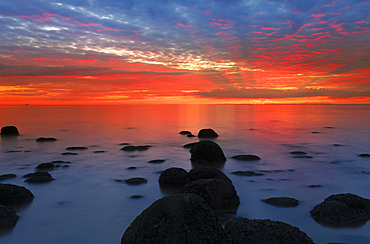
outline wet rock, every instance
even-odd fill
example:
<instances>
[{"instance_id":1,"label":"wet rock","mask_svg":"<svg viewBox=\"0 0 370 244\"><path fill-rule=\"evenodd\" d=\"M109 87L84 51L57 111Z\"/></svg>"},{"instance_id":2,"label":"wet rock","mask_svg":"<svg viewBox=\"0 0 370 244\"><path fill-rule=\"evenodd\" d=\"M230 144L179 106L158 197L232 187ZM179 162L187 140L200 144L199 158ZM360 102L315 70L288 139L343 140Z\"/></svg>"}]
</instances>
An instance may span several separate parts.
<instances>
[{"instance_id":1,"label":"wet rock","mask_svg":"<svg viewBox=\"0 0 370 244\"><path fill-rule=\"evenodd\" d=\"M52 142L57 141L57 139L52 137L47 138L43 137L40 137L36 139L36 142Z\"/></svg>"},{"instance_id":2,"label":"wet rock","mask_svg":"<svg viewBox=\"0 0 370 244\"><path fill-rule=\"evenodd\" d=\"M305 155L308 153L301 151L293 151L291 152L290 153L290 154L295 155Z\"/></svg>"},{"instance_id":3,"label":"wet rock","mask_svg":"<svg viewBox=\"0 0 370 244\"><path fill-rule=\"evenodd\" d=\"M292 157L295 158L304 158L309 159L314 158L312 156L304 155L300 155Z\"/></svg>"},{"instance_id":4,"label":"wet rock","mask_svg":"<svg viewBox=\"0 0 370 244\"><path fill-rule=\"evenodd\" d=\"M79 150L77 151L86 150L89 148L85 147L77 146L73 146L71 147L67 147L66 150L73 151Z\"/></svg>"},{"instance_id":5,"label":"wet rock","mask_svg":"<svg viewBox=\"0 0 370 244\"><path fill-rule=\"evenodd\" d=\"M134 195L129 198L134 199L139 199L144 197L141 195Z\"/></svg>"},{"instance_id":6,"label":"wet rock","mask_svg":"<svg viewBox=\"0 0 370 244\"><path fill-rule=\"evenodd\" d=\"M32 201L34 197L33 194L29 190L22 186L12 185L14 184L4 184L0 183L0 204L4 205L5 206L13 206L28 203Z\"/></svg>"},{"instance_id":7,"label":"wet rock","mask_svg":"<svg viewBox=\"0 0 370 244\"><path fill-rule=\"evenodd\" d=\"M236 217L229 220L225 223L225 232L229 235L231 239L231 243L236 244L242 243L265 244L272 244L270 243L279 244L314 244L311 238L308 237L307 234L302 231L298 228L288 224L279 221L263 220L255 219L251 220L246 218Z\"/></svg>"},{"instance_id":8,"label":"wet rock","mask_svg":"<svg viewBox=\"0 0 370 244\"><path fill-rule=\"evenodd\" d=\"M220 146L216 143L212 141L208 140L202 140L194 145L190 150L191 156L191 161L194 163L202 162L198 160L205 160L210 163L223 163L227 160Z\"/></svg>"},{"instance_id":9,"label":"wet rock","mask_svg":"<svg viewBox=\"0 0 370 244\"><path fill-rule=\"evenodd\" d=\"M243 161L249 161L260 160L260 157L259 157L255 155L237 155L230 157L236 160Z\"/></svg>"},{"instance_id":10,"label":"wet rock","mask_svg":"<svg viewBox=\"0 0 370 244\"><path fill-rule=\"evenodd\" d=\"M339 144L335 143L337 144L333 144L333 146L341 146L343 145Z\"/></svg>"},{"instance_id":11,"label":"wet rock","mask_svg":"<svg viewBox=\"0 0 370 244\"><path fill-rule=\"evenodd\" d=\"M14 178L18 177L14 174L2 174L4 175L0 175L0 181Z\"/></svg>"},{"instance_id":12,"label":"wet rock","mask_svg":"<svg viewBox=\"0 0 370 244\"><path fill-rule=\"evenodd\" d=\"M78 155L78 153L69 152L65 152L60 155Z\"/></svg>"},{"instance_id":13,"label":"wet rock","mask_svg":"<svg viewBox=\"0 0 370 244\"><path fill-rule=\"evenodd\" d=\"M155 160L151 160L147 163L156 164L160 164L165 162L167 160L161 159L157 159Z\"/></svg>"},{"instance_id":14,"label":"wet rock","mask_svg":"<svg viewBox=\"0 0 370 244\"><path fill-rule=\"evenodd\" d=\"M36 169L41 170L48 170L53 169L55 165L53 164L55 163L49 162L47 163L42 163L37 166Z\"/></svg>"},{"instance_id":15,"label":"wet rock","mask_svg":"<svg viewBox=\"0 0 370 244\"><path fill-rule=\"evenodd\" d=\"M192 142L194 143L189 143L184 145L183 147L186 148L191 148L196 144L198 143L196 142Z\"/></svg>"},{"instance_id":16,"label":"wet rock","mask_svg":"<svg viewBox=\"0 0 370 244\"><path fill-rule=\"evenodd\" d=\"M196 136L192 134L188 134L190 135L187 135L187 137L191 138L196 137Z\"/></svg>"},{"instance_id":17,"label":"wet rock","mask_svg":"<svg viewBox=\"0 0 370 244\"><path fill-rule=\"evenodd\" d=\"M133 166L129 167L128 166L127 170L134 170L138 168L134 166Z\"/></svg>"},{"instance_id":18,"label":"wet rock","mask_svg":"<svg viewBox=\"0 0 370 244\"><path fill-rule=\"evenodd\" d=\"M182 131L178 134L184 135L188 135L193 134L189 131Z\"/></svg>"},{"instance_id":19,"label":"wet rock","mask_svg":"<svg viewBox=\"0 0 370 244\"><path fill-rule=\"evenodd\" d=\"M315 221L324 223L341 224L346 224L355 221L366 220L370 219L370 200L351 193L346 193L344 194L340 194L332 195L328 197L321 203L313 208L310 212L311 216Z\"/></svg>"},{"instance_id":20,"label":"wet rock","mask_svg":"<svg viewBox=\"0 0 370 244\"><path fill-rule=\"evenodd\" d=\"M161 187L174 188L180 188L184 186L185 184L189 182L188 173L187 171L181 168L172 167L167 169L161 173L159 178L158 180L159 184Z\"/></svg>"},{"instance_id":21,"label":"wet rock","mask_svg":"<svg viewBox=\"0 0 370 244\"><path fill-rule=\"evenodd\" d=\"M131 178L123 181L125 182L125 183L129 185L138 185L147 183L147 180L143 178L139 177L133 177L135 178Z\"/></svg>"},{"instance_id":22,"label":"wet rock","mask_svg":"<svg viewBox=\"0 0 370 244\"><path fill-rule=\"evenodd\" d=\"M192 193L197 195L203 198L215 211L222 212L236 212L237 209L240 203L240 201L236 191L234 187L230 182L226 180L216 179L201 179L192 181L184 186L178 193L182 194L185 193Z\"/></svg>"},{"instance_id":23,"label":"wet rock","mask_svg":"<svg viewBox=\"0 0 370 244\"><path fill-rule=\"evenodd\" d=\"M273 197L271 198L260 200L267 204L269 204L278 207L294 207L298 206L299 202L298 200L293 198L287 197Z\"/></svg>"},{"instance_id":24,"label":"wet rock","mask_svg":"<svg viewBox=\"0 0 370 244\"><path fill-rule=\"evenodd\" d=\"M97 150L92 153L94 153L98 154L107 152L104 150Z\"/></svg>"},{"instance_id":25,"label":"wet rock","mask_svg":"<svg viewBox=\"0 0 370 244\"><path fill-rule=\"evenodd\" d=\"M210 207L206 203L203 199L196 195L192 194L174 194L162 198L156 201L141 213L131 224L126 230L121 240L122 244L162 243L174 243L178 244L193 243L201 243L199 244L212 243L218 244L229 243L228 238L217 218Z\"/></svg>"},{"instance_id":26,"label":"wet rock","mask_svg":"<svg viewBox=\"0 0 370 244\"><path fill-rule=\"evenodd\" d=\"M50 173L49 173L46 171L36 171L38 172L30 173L29 173L23 176L23 178L30 178L36 176L42 176L51 177Z\"/></svg>"},{"instance_id":27,"label":"wet rock","mask_svg":"<svg viewBox=\"0 0 370 244\"><path fill-rule=\"evenodd\" d=\"M261 173L257 173L253 171L236 171L231 173L237 175L242 176L262 176L265 174Z\"/></svg>"},{"instance_id":28,"label":"wet rock","mask_svg":"<svg viewBox=\"0 0 370 244\"><path fill-rule=\"evenodd\" d=\"M314 188L319 188L323 186L321 185L310 185L307 187Z\"/></svg>"},{"instance_id":29,"label":"wet rock","mask_svg":"<svg viewBox=\"0 0 370 244\"><path fill-rule=\"evenodd\" d=\"M364 153L365 154L360 154L357 156L362 157L370 158L370 154Z\"/></svg>"},{"instance_id":30,"label":"wet rock","mask_svg":"<svg viewBox=\"0 0 370 244\"><path fill-rule=\"evenodd\" d=\"M189 177L190 181L192 181L200 179L220 179L225 180L231 182L231 180L222 172L218 169L209 167L196 167L189 171Z\"/></svg>"},{"instance_id":31,"label":"wet rock","mask_svg":"<svg viewBox=\"0 0 370 244\"><path fill-rule=\"evenodd\" d=\"M198 137L201 138L205 138L210 139L217 138L218 136L218 134L212 129L201 129L198 133Z\"/></svg>"},{"instance_id":32,"label":"wet rock","mask_svg":"<svg viewBox=\"0 0 370 244\"><path fill-rule=\"evenodd\" d=\"M16 213L12 208L1 205L0 206L0 229L4 229L14 227L17 222L19 218L19 217Z\"/></svg>"},{"instance_id":33,"label":"wet rock","mask_svg":"<svg viewBox=\"0 0 370 244\"><path fill-rule=\"evenodd\" d=\"M54 180L50 174L46 171L38 171L36 172L27 174L22 177L24 178L28 178L24 181L26 182L31 183L42 183L49 182L53 180Z\"/></svg>"},{"instance_id":34,"label":"wet rock","mask_svg":"<svg viewBox=\"0 0 370 244\"><path fill-rule=\"evenodd\" d=\"M1 136L15 136L19 135L19 131L18 131L17 127L13 126L5 126L1 128Z\"/></svg>"}]
</instances>

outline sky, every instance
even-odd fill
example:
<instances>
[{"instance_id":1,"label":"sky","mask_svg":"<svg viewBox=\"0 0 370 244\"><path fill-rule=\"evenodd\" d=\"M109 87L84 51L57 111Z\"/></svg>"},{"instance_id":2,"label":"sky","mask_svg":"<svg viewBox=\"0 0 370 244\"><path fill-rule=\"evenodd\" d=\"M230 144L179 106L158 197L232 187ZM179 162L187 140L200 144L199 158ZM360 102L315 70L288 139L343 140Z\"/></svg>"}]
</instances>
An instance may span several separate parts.
<instances>
[{"instance_id":1,"label":"sky","mask_svg":"<svg viewBox=\"0 0 370 244\"><path fill-rule=\"evenodd\" d=\"M370 1L344 0L188 0L127 0L123 1L103 0L0 0L0 104L113 104L136 103L230 103L240 104L299 103L370 104Z\"/></svg>"}]
</instances>

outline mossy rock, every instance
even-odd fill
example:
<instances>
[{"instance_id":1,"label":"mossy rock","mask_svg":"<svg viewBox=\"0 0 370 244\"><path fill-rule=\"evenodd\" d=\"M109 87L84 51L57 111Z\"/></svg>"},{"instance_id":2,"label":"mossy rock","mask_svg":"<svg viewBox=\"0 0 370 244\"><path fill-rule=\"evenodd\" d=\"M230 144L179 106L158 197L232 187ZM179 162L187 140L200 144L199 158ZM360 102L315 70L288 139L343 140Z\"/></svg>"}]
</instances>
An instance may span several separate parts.
<instances>
[{"instance_id":1,"label":"mossy rock","mask_svg":"<svg viewBox=\"0 0 370 244\"><path fill-rule=\"evenodd\" d=\"M121 240L121 244L143 244L173 243L180 244L191 243L204 244L208 243L223 244L229 243L228 238L216 216L208 204L201 198L194 194L175 194L161 198L156 201L141 213L131 224L126 230Z\"/></svg>"}]
</instances>

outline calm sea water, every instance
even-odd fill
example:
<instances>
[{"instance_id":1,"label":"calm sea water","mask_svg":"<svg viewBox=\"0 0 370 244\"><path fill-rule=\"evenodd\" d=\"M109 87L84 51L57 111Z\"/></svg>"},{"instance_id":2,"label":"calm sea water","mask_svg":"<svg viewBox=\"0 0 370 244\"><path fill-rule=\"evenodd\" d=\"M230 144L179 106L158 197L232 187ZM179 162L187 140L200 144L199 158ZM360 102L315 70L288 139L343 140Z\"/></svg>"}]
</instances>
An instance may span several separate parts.
<instances>
[{"instance_id":1,"label":"calm sea water","mask_svg":"<svg viewBox=\"0 0 370 244\"><path fill-rule=\"evenodd\" d=\"M370 160L356 156L362 153L370 153L370 105L127 105L122 106L0 106L0 126L16 125L20 132L19 137L2 137L0 145L0 174L13 173L19 177L1 182L25 186L33 192L35 199L30 205L16 210L21 218L13 229L0 234L0 243L113 243L119 243L124 232L137 215L156 200L166 195L158 185L159 172L171 167L181 167L187 170L192 168L189 151L182 145L199 140L180 135L180 130L190 130L196 135L201 128L213 128L220 136L214 141L220 145L228 159L221 170L231 178L241 200L236 216L251 218L278 220L298 227L305 232L318 244L337 241L355 243L370 243L370 223L355 227L335 228L321 226L310 217L309 211L331 194L350 192L370 199ZM35 170L38 164L55 160L71 161L70 167L56 169L50 172L55 180L49 183L39 184L26 183L22 176ZM276 196L288 196L299 199L300 203L296 208L280 208L265 204L260 200ZM120 143L129 143L133 145L151 145L150 150L139 152L123 152ZM236 161L230 157L239 154L254 154L260 156L261 161L250 163ZM132 177L145 177L148 181L147 185L131 186L115 181L127 179ZM230 174L237 170L248 170L264 172L264 176L246 177ZM69 145L89 147L76 155L61 155ZM288 153L296 150L304 151L314 158L308 159L295 159ZM34 141L39 137L56 137L58 141L41 143ZM148 164L151 159L165 159L164 164ZM131 199L131 195L143 195L142 199ZM310 188L309 185L323 185L318 188ZM134 165L137 170L127 170ZM102 150L106 153L93 153Z\"/></svg>"}]
</instances>

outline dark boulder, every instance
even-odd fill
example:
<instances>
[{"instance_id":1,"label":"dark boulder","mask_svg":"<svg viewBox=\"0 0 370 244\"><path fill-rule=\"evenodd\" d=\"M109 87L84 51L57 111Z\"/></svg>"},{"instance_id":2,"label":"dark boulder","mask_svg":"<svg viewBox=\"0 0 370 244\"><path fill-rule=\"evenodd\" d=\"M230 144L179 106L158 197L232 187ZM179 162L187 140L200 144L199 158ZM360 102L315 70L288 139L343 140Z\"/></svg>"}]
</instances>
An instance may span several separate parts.
<instances>
[{"instance_id":1,"label":"dark boulder","mask_svg":"<svg viewBox=\"0 0 370 244\"><path fill-rule=\"evenodd\" d=\"M237 155L230 157L236 160L243 161L251 161L260 160L260 157L259 157L255 155Z\"/></svg>"},{"instance_id":2,"label":"dark boulder","mask_svg":"<svg viewBox=\"0 0 370 244\"><path fill-rule=\"evenodd\" d=\"M190 151L191 155L191 159L192 163L201 163L203 159L207 162L217 164L226 162L226 158L220 146L216 143L212 141L208 140L202 140L197 143L192 147Z\"/></svg>"},{"instance_id":3,"label":"dark boulder","mask_svg":"<svg viewBox=\"0 0 370 244\"><path fill-rule=\"evenodd\" d=\"M54 180L50 174L46 171L38 171L36 172L27 174L22 177L27 178L25 181L25 182L32 183L40 183L49 182L53 180Z\"/></svg>"},{"instance_id":4,"label":"dark boulder","mask_svg":"<svg viewBox=\"0 0 370 244\"><path fill-rule=\"evenodd\" d=\"M121 150L130 152L135 151L143 151L148 150L150 146L147 145L143 146L135 146L129 145L127 146L126 146L122 148L121 149Z\"/></svg>"},{"instance_id":5,"label":"dark boulder","mask_svg":"<svg viewBox=\"0 0 370 244\"><path fill-rule=\"evenodd\" d=\"M176 188L180 188L184 186L185 184L189 182L188 173L187 171L181 168L172 167L167 169L161 173L159 178L158 180L160 187Z\"/></svg>"},{"instance_id":6,"label":"dark boulder","mask_svg":"<svg viewBox=\"0 0 370 244\"><path fill-rule=\"evenodd\" d=\"M156 164L160 164L165 162L167 160L161 159L154 159L156 160L151 160L147 163Z\"/></svg>"},{"instance_id":7,"label":"dark boulder","mask_svg":"<svg viewBox=\"0 0 370 244\"><path fill-rule=\"evenodd\" d=\"M290 197L274 197L270 198L261 200L262 201L267 204L269 204L278 207L294 207L298 206L299 202L298 200Z\"/></svg>"},{"instance_id":8,"label":"dark boulder","mask_svg":"<svg viewBox=\"0 0 370 244\"><path fill-rule=\"evenodd\" d=\"M196 167L189 171L189 177L190 181L192 181L200 179L214 179L212 178L218 179L222 179L231 182L231 181L223 172L218 169L209 167Z\"/></svg>"},{"instance_id":9,"label":"dark boulder","mask_svg":"<svg viewBox=\"0 0 370 244\"><path fill-rule=\"evenodd\" d=\"M0 175L0 181L14 178L18 177L14 174L2 174L4 175Z\"/></svg>"},{"instance_id":10,"label":"dark boulder","mask_svg":"<svg viewBox=\"0 0 370 244\"><path fill-rule=\"evenodd\" d=\"M290 154L295 155L305 155L308 153L301 151L293 151L291 152L290 153Z\"/></svg>"},{"instance_id":11,"label":"dark boulder","mask_svg":"<svg viewBox=\"0 0 370 244\"><path fill-rule=\"evenodd\" d=\"M167 243L185 244L186 243L209 244L218 244L229 243L228 238L223 229L220 223L210 207L203 199L196 195L192 194L174 194L162 198L156 201L141 213L131 224L126 230L121 240L121 244L140 244L144 243L148 244Z\"/></svg>"},{"instance_id":12,"label":"dark boulder","mask_svg":"<svg viewBox=\"0 0 370 244\"><path fill-rule=\"evenodd\" d=\"M4 229L14 227L17 222L19 218L19 217L16 213L12 208L1 205L0 206L0 229Z\"/></svg>"},{"instance_id":13,"label":"dark boulder","mask_svg":"<svg viewBox=\"0 0 370 244\"><path fill-rule=\"evenodd\" d=\"M178 193L192 193L197 195L203 198L215 211L220 212L236 212L237 209L240 203L239 197L233 185L230 181L218 179L201 179L192 181L184 186Z\"/></svg>"},{"instance_id":14,"label":"dark boulder","mask_svg":"<svg viewBox=\"0 0 370 244\"><path fill-rule=\"evenodd\" d=\"M246 243L261 244L272 244L270 243L279 244L314 244L313 240L307 236L307 234L302 231L298 228L283 222L277 221L253 219L253 220L241 217L234 217L226 222L224 228L226 232L229 236L232 244Z\"/></svg>"},{"instance_id":15,"label":"dark boulder","mask_svg":"<svg viewBox=\"0 0 370 244\"><path fill-rule=\"evenodd\" d=\"M189 131L180 131L180 133L178 134L184 135L188 135L193 134Z\"/></svg>"},{"instance_id":16,"label":"dark boulder","mask_svg":"<svg viewBox=\"0 0 370 244\"><path fill-rule=\"evenodd\" d=\"M198 137L201 138L205 138L210 139L217 138L218 136L218 134L212 129L201 129L198 133Z\"/></svg>"},{"instance_id":17,"label":"dark boulder","mask_svg":"<svg viewBox=\"0 0 370 244\"><path fill-rule=\"evenodd\" d=\"M65 152L60 155L78 155L78 153L70 152Z\"/></svg>"},{"instance_id":18,"label":"dark boulder","mask_svg":"<svg viewBox=\"0 0 370 244\"><path fill-rule=\"evenodd\" d=\"M134 199L139 199L144 197L141 195L133 195L129 198Z\"/></svg>"},{"instance_id":19,"label":"dark boulder","mask_svg":"<svg viewBox=\"0 0 370 244\"><path fill-rule=\"evenodd\" d=\"M196 144L198 143L196 142L192 142L194 143L189 143L184 145L183 147L186 148L191 148Z\"/></svg>"},{"instance_id":20,"label":"dark boulder","mask_svg":"<svg viewBox=\"0 0 370 244\"><path fill-rule=\"evenodd\" d=\"M11 184L4 184L0 183L0 204L7 206L13 206L28 203L32 201L34 197L32 193L29 190L22 186L19 186Z\"/></svg>"},{"instance_id":21,"label":"dark boulder","mask_svg":"<svg viewBox=\"0 0 370 244\"><path fill-rule=\"evenodd\" d=\"M57 139L52 137L47 138L43 137L40 137L36 139L36 142L52 142L57 141Z\"/></svg>"},{"instance_id":22,"label":"dark boulder","mask_svg":"<svg viewBox=\"0 0 370 244\"><path fill-rule=\"evenodd\" d=\"M41 170L49 170L54 168L55 167L54 163L50 162L46 163L42 163L37 166L36 169Z\"/></svg>"},{"instance_id":23,"label":"dark boulder","mask_svg":"<svg viewBox=\"0 0 370 244\"><path fill-rule=\"evenodd\" d=\"M310 212L312 218L319 223L340 224L338 225L345 224L356 221L366 220L370 219L370 200L351 193L346 193L344 194L340 194L332 195L328 197L321 203L313 208Z\"/></svg>"},{"instance_id":24,"label":"dark boulder","mask_svg":"<svg viewBox=\"0 0 370 244\"><path fill-rule=\"evenodd\" d=\"M1 136L15 136L19 135L19 131L18 131L17 127L13 126L5 126L1 128Z\"/></svg>"},{"instance_id":25,"label":"dark boulder","mask_svg":"<svg viewBox=\"0 0 370 244\"><path fill-rule=\"evenodd\" d=\"M73 146L71 147L67 147L66 150L74 151L77 150L81 151L82 150L87 150L88 148L87 147L77 146Z\"/></svg>"},{"instance_id":26,"label":"dark boulder","mask_svg":"<svg viewBox=\"0 0 370 244\"><path fill-rule=\"evenodd\" d=\"M36 171L38 172L30 173L29 173L23 176L23 178L30 178L36 176L42 176L51 177L50 173L49 173L46 171Z\"/></svg>"},{"instance_id":27,"label":"dark boulder","mask_svg":"<svg viewBox=\"0 0 370 244\"><path fill-rule=\"evenodd\" d=\"M261 173L257 173L253 171L235 171L231 173L237 175L242 176L262 176L265 174Z\"/></svg>"},{"instance_id":28,"label":"dark boulder","mask_svg":"<svg viewBox=\"0 0 370 244\"><path fill-rule=\"evenodd\" d=\"M360 157L363 157L370 158L370 154L364 153L362 154L357 155Z\"/></svg>"},{"instance_id":29,"label":"dark boulder","mask_svg":"<svg viewBox=\"0 0 370 244\"><path fill-rule=\"evenodd\" d=\"M125 183L129 185L138 185L147 183L147 180L143 178L139 177L133 177L135 178L131 178L123 181L125 182Z\"/></svg>"}]
</instances>

